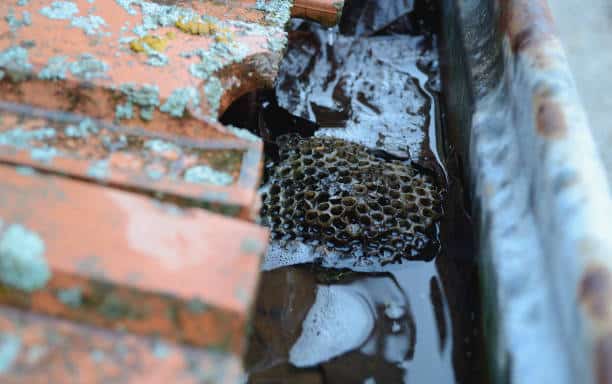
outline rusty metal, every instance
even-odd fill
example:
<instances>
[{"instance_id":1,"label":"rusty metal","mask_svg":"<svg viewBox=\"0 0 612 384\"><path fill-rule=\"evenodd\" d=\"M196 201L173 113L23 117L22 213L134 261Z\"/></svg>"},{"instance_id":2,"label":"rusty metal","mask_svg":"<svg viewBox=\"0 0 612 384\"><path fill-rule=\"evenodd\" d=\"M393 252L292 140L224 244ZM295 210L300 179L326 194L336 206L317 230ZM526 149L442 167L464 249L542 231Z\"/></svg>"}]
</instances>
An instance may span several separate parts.
<instances>
[{"instance_id":1,"label":"rusty metal","mask_svg":"<svg viewBox=\"0 0 612 384\"><path fill-rule=\"evenodd\" d=\"M450 63L446 71L448 117L457 138L463 136L462 150L467 173L472 180L476 222L480 228L480 247L483 270L483 295L485 299L486 329L495 382L611 383L612 292L610 279L612 267L612 240L610 236L610 194L605 173L594 143L584 110L579 100L561 42L556 34L553 19L546 0L472 1L465 2L446 1L449 19L445 21L446 56ZM452 8L459 17L460 29L451 27ZM458 96L466 88L472 94Z\"/></svg>"},{"instance_id":2,"label":"rusty metal","mask_svg":"<svg viewBox=\"0 0 612 384\"><path fill-rule=\"evenodd\" d=\"M157 200L73 180L0 166L0 187L4 194L0 204L1 230L5 235L14 224L25 228L39 238L44 250L43 257L50 269L50 280L39 289L27 290L6 283L0 293L0 301L32 310L105 327L123 329L142 334L153 334L195 345L218 348L238 354L242 352L249 312L254 299L259 274L258 267L267 242L267 231L255 225L210 213L199 209L183 208ZM65 292L74 292L75 299L66 301ZM31 277L25 273L21 278L25 281ZM20 247L27 249L28 245L22 241Z\"/></svg>"},{"instance_id":3,"label":"rusty metal","mask_svg":"<svg viewBox=\"0 0 612 384\"><path fill-rule=\"evenodd\" d=\"M174 343L115 332L101 330L70 322L48 318L0 306L0 346L3 350L1 381L6 384L41 383L71 383L164 384L168 383L191 384L207 382L219 384L233 384L241 382L243 373L238 357L214 351L205 351L178 345Z\"/></svg>"},{"instance_id":4,"label":"rusty metal","mask_svg":"<svg viewBox=\"0 0 612 384\"><path fill-rule=\"evenodd\" d=\"M333 26L339 23L344 5L344 1L328 0L294 0L294 4L292 10L292 17L302 18L318 22L326 26Z\"/></svg>"}]
</instances>

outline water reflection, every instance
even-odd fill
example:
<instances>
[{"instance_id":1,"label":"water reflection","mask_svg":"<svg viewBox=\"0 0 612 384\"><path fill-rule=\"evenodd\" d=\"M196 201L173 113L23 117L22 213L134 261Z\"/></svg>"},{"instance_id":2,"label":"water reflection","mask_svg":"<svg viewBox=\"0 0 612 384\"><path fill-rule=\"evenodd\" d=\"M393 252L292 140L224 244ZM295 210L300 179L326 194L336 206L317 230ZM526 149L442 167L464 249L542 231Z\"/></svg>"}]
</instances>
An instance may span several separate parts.
<instances>
[{"instance_id":1,"label":"water reflection","mask_svg":"<svg viewBox=\"0 0 612 384\"><path fill-rule=\"evenodd\" d=\"M398 8L387 7L386 16L358 15L352 21L376 20L385 30L373 30L364 24L351 31L368 37L344 36L334 29L324 29L305 22L294 22L288 53L280 72L275 101L264 108L255 130L266 139L293 129L303 134L306 119L315 122L319 127L308 134L335 136L407 158L434 171L447 185L446 217L437 227L440 246L428 261L413 261L378 268L347 266L354 270L323 269L312 250L303 244L284 245L274 241L264 265L247 362L250 383L365 383L477 383L482 376L480 371L478 315L471 308L479 308L470 228L462 204L462 194L453 170L444 166L437 138L439 133L437 95L440 90L435 35L431 33L434 23L407 11L417 9L431 11L431 1L397 1ZM302 118L298 128L286 123L295 119L279 118L279 110ZM380 0L367 11L384 10L388 2ZM392 14L405 15L390 24Z\"/></svg>"},{"instance_id":2,"label":"water reflection","mask_svg":"<svg viewBox=\"0 0 612 384\"><path fill-rule=\"evenodd\" d=\"M290 267L265 273L256 320L251 356L256 361L251 368L264 377L270 374L267 370L288 362L295 367L320 367L319 375L332 383L362 383L369 379L381 383L415 382L424 383L455 383L452 361L452 346L447 335L451 334L448 306L438 284L439 279L434 262L412 262L404 268L393 272L376 275L358 275L350 273L334 284L322 284L310 267ZM258 382L258 373L252 374L252 382Z\"/></svg>"}]
</instances>

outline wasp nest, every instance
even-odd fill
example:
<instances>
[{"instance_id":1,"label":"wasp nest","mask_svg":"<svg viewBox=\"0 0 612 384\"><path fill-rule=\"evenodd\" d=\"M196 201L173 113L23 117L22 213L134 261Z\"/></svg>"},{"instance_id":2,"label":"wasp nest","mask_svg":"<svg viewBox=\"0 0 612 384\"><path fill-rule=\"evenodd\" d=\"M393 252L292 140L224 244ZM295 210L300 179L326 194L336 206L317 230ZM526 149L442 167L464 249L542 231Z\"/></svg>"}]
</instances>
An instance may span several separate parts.
<instances>
[{"instance_id":1,"label":"wasp nest","mask_svg":"<svg viewBox=\"0 0 612 384\"><path fill-rule=\"evenodd\" d=\"M363 146L332 138L312 138L304 139L295 135L284 135L277 140L281 161L271 172L269 179L269 187L263 195L262 221L271 228L275 238L294 239L315 245L319 245L357 257L376 257L382 263L397 261L403 258L417 259L432 240L431 236L433 224L440 215L440 195L431 178L411 166L395 160L381 159Z\"/></svg>"}]
</instances>

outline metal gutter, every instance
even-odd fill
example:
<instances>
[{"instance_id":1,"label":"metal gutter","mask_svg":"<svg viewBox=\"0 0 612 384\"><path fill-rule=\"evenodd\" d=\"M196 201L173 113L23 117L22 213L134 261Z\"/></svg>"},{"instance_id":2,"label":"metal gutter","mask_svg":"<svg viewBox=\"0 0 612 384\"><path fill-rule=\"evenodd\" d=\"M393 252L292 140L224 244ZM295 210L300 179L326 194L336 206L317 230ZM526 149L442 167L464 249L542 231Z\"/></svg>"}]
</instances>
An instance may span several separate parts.
<instances>
[{"instance_id":1,"label":"metal gutter","mask_svg":"<svg viewBox=\"0 0 612 384\"><path fill-rule=\"evenodd\" d=\"M608 236L610 225L610 195L603 166L599 157L560 42L554 31L553 21L546 1L511 0L507 1L473 1L445 2L445 16L459 18L444 24L444 54L450 60L444 75L451 138L456 139L471 186L473 212L478 228L483 277L482 289L485 305L485 323L494 382L612 383L608 366L612 366L611 330L612 258L612 239ZM463 73L454 68L461 59L468 70ZM453 35L459 31L462 40Z\"/></svg>"}]
</instances>

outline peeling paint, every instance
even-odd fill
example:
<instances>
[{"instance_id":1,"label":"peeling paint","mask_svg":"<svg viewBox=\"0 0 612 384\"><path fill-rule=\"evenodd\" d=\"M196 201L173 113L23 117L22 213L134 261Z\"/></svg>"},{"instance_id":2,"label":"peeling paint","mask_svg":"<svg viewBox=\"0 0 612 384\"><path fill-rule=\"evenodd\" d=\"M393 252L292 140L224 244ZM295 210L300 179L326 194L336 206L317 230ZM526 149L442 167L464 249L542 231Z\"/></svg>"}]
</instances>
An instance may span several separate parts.
<instances>
[{"instance_id":1,"label":"peeling paint","mask_svg":"<svg viewBox=\"0 0 612 384\"><path fill-rule=\"evenodd\" d=\"M43 80L62 80L66 79L66 72L68 71L69 65L68 61L66 56L54 56L49 59L46 67L39 72L38 77Z\"/></svg>"},{"instance_id":2,"label":"peeling paint","mask_svg":"<svg viewBox=\"0 0 612 384\"><path fill-rule=\"evenodd\" d=\"M6 285L23 291L30 292L43 288L51 277L51 273L44 255L45 251L45 243L38 234L19 224L11 224L3 233L0 238L0 282Z\"/></svg>"},{"instance_id":3,"label":"peeling paint","mask_svg":"<svg viewBox=\"0 0 612 384\"><path fill-rule=\"evenodd\" d=\"M208 166L204 165L199 165L187 169L184 175L184 180L191 183L207 184L224 185L229 185L233 183L233 178L230 174L223 172L217 171Z\"/></svg>"},{"instance_id":4,"label":"peeling paint","mask_svg":"<svg viewBox=\"0 0 612 384\"><path fill-rule=\"evenodd\" d=\"M81 79L88 80L95 78L104 77L108 70L108 66L105 62L98 59L93 55L89 54L83 54L78 57L77 61L71 63L69 68L73 75Z\"/></svg>"},{"instance_id":5,"label":"peeling paint","mask_svg":"<svg viewBox=\"0 0 612 384\"><path fill-rule=\"evenodd\" d=\"M64 1L55 1L50 5L43 8L40 11L41 14L51 19L64 20L72 18L74 14L80 13L77 6L74 2Z\"/></svg>"},{"instance_id":6,"label":"peeling paint","mask_svg":"<svg viewBox=\"0 0 612 384\"><path fill-rule=\"evenodd\" d=\"M185 88L180 88L173 91L166 101L160 108L161 111L169 114L174 117L183 117L185 110L188 106L198 109L200 104L200 96L198 90L193 87L189 87Z\"/></svg>"}]
</instances>

